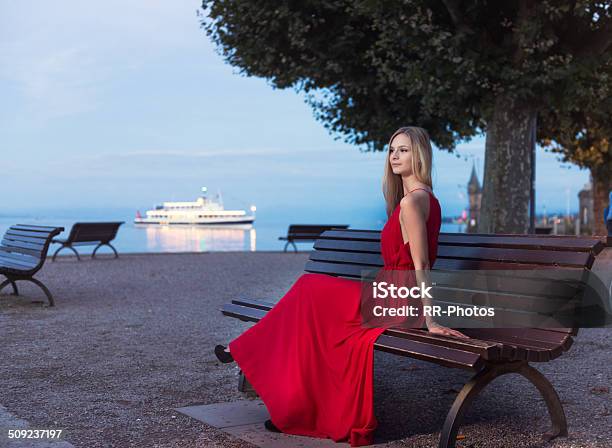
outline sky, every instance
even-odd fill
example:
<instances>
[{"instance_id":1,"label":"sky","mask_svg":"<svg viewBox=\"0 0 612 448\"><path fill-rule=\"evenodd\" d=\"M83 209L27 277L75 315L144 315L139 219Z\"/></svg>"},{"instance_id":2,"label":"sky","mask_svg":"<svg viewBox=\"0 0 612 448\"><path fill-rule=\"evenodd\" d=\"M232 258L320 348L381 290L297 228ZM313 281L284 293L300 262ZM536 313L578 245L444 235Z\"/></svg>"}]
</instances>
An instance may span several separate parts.
<instances>
[{"instance_id":1,"label":"sky","mask_svg":"<svg viewBox=\"0 0 612 448\"><path fill-rule=\"evenodd\" d=\"M192 200L204 185L214 192L220 189L227 206L257 205L258 213L333 209L381 213L385 209L380 186L384 160L382 153L366 153L329 135L300 94L292 90L274 90L264 79L244 77L223 61L200 26L197 11L201 2L188 0L108 0L103 2L0 0L0 150L3 156L0 184L4 192L0 214L37 209L111 208L144 209L165 200ZM484 162L484 136L459 145L455 155L434 148L434 190L447 216L459 214L466 204L465 188L474 162L481 182ZM588 180L588 171L559 163L556 156L537 148L536 213L578 209L577 193Z\"/></svg>"}]
</instances>

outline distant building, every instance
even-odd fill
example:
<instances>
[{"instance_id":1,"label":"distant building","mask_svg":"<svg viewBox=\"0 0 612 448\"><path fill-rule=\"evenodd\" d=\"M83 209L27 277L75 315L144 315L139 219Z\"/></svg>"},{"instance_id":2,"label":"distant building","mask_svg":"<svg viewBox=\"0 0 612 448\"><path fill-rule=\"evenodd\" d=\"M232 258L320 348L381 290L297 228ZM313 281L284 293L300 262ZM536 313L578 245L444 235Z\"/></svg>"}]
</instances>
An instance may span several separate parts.
<instances>
[{"instance_id":1,"label":"distant building","mask_svg":"<svg viewBox=\"0 0 612 448\"><path fill-rule=\"evenodd\" d=\"M578 195L579 201L579 212L578 217L581 233L589 233L593 228L594 218L593 203L592 180L586 183L583 189L579 191Z\"/></svg>"},{"instance_id":2,"label":"distant building","mask_svg":"<svg viewBox=\"0 0 612 448\"><path fill-rule=\"evenodd\" d=\"M469 233L473 233L477 232L477 228L480 217L482 190L475 169L475 164L473 164L471 175L468 184L469 211L466 232Z\"/></svg>"}]
</instances>

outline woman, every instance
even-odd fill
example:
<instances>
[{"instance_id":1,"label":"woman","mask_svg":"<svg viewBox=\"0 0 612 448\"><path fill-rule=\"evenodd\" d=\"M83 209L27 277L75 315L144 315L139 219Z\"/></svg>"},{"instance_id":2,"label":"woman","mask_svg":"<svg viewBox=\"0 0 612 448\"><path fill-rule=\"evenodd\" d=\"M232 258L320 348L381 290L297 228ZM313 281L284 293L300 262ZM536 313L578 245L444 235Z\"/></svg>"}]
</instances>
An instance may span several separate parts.
<instances>
[{"instance_id":1,"label":"woman","mask_svg":"<svg viewBox=\"0 0 612 448\"><path fill-rule=\"evenodd\" d=\"M229 344L229 350L220 345L215 348L216 355L223 362L235 361L265 404L272 418L265 423L268 430L350 442L352 447L372 444L377 421L373 412L372 380L373 344L385 328L364 328L360 312L361 286L357 281L320 274L307 273L300 276L291 288L265 317ZM440 204L433 194L431 178L432 150L427 131L417 127L402 127L391 136L383 180L383 191L387 206L388 220L381 233L381 248L385 270L414 270L420 280L434 263L437 253L437 241L441 223ZM449 336L466 337L459 332L439 325L428 318L425 323L430 332Z\"/></svg>"}]
</instances>

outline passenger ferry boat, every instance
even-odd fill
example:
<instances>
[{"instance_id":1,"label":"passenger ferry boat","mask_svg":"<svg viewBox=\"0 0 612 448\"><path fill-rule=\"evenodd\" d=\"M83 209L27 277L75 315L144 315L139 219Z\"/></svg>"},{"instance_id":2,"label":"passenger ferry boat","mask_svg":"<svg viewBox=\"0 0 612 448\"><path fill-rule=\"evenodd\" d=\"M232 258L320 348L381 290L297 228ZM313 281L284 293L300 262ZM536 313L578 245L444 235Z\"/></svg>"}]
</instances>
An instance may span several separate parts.
<instances>
[{"instance_id":1,"label":"passenger ferry boat","mask_svg":"<svg viewBox=\"0 0 612 448\"><path fill-rule=\"evenodd\" d=\"M253 224L255 218L256 206L250 206L251 215L243 210L225 210L219 193L216 201L206 198L207 188L202 186L202 195L195 202L165 202L161 205L157 206L152 210L147 210L144 217L138 211L134 223L137 224L151 224L172 225L176 224L201 225Z\"/></svg>"}]
</instances>

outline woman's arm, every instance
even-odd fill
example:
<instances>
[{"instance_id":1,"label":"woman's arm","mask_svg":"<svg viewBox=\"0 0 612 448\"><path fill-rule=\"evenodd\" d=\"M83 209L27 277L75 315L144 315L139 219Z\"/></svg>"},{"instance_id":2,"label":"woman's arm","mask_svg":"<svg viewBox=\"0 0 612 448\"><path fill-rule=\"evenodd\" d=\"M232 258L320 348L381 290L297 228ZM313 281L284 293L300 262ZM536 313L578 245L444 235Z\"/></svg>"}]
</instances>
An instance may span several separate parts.
<instances>
[{"instance_id":1,"label":"woman's arm","mask_svg":"<svg viewBox=\"0 0 612 448\"><path fill-rule=\"evenodd\" d=\"M408 194L400 201L400 222L404 244L409 243L411 257L415 268L415 276L419 285L423 282L426 286L431 283L429 274L430 268L428 250L428 243L426 222L429 211L425 203L424 195L419 196L412 194ZM424 316L428 330L432 333L466 338L467 336L456 330L439 325L433 320L431 316ZM423 306L431 306L431 300L428 298L422 298ZM427 202L429 198L427 195Z\"/></svg>"}]
</instances>

